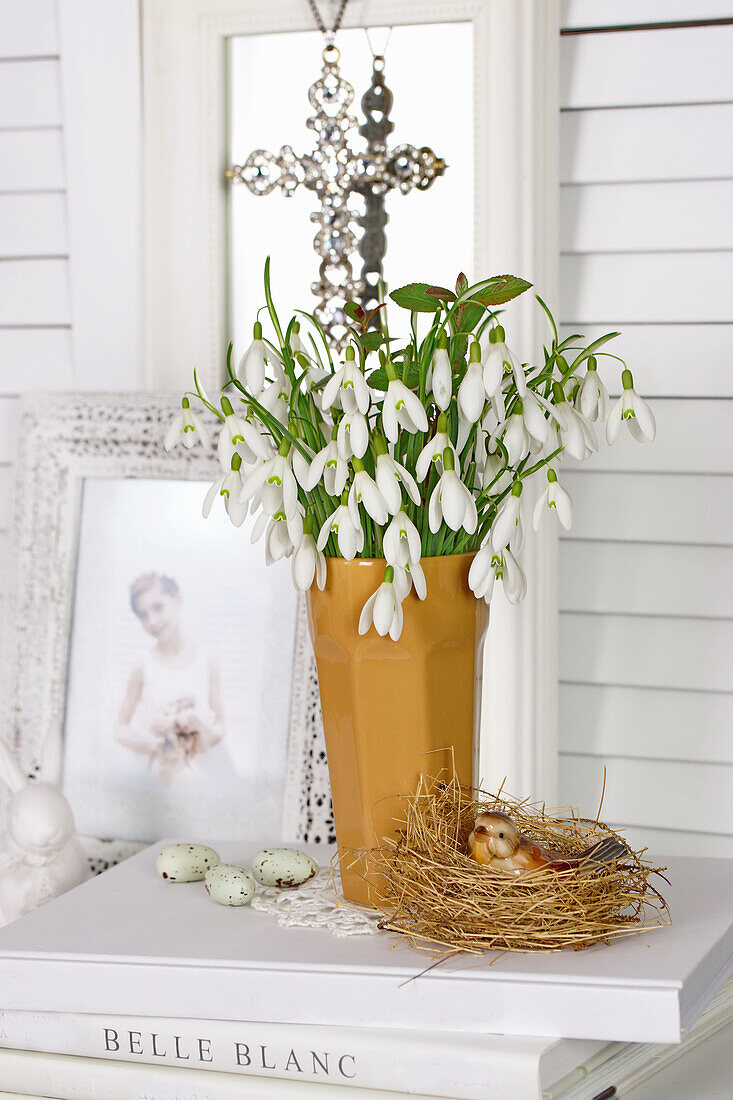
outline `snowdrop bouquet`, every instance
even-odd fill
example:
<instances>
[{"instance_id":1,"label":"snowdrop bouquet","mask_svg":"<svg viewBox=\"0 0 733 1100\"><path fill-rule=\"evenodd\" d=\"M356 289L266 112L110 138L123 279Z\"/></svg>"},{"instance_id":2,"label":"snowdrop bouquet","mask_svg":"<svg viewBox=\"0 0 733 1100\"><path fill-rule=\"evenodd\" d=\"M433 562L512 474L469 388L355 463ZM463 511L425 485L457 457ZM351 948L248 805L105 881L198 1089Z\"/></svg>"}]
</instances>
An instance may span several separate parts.
<instances>
[{"instance_id":1,"label":"snowdrop bouquet","mask_svg":"<svg viewBox=\"0 0 733 1100\"><path fill-rule=\"evenodd\" d=\"M552 511L566 529L572 524L573 503L558 479L557 467L564 452L582 460L598 449L597 426L612 444L624 425L639 442L655 438L654 416L635 390L631 373L622 363L622 397L612 406L597 370L597 354L618 333L609 333L587 345L578 334L561 340L549 307L536 297L548 320L548 341L536 363L522 363L512 351L497 308L528 290L531 284L511 274L484 279L470 286L461 274L454 290L415 282L391 293L392 302L410 312L410 338L401 344L390 337L384 304L367 314L357 303L346 303L351 338L338 359L316 317L301 310L283 329L272 299L268 261L265 266L265 298L274 337L265 339L260 321L255 322L252 342L234 369L232 344L227 354L227 378L217 407L196 380L166 436L165 447L211 445L205 422L191 409L191 398L199 400L221 423L217 449L222 473L205 495L204 516L220 497L232 522L239 527L252 512L252 542L264 537L266 563L291 557L293 582L301 591L326 584L328 558L384 558L383 582L363 607L358 629L400 638L403 601L413 588L419 600L427 596L422 557L475 552L468 581L477 598L490 602L497 579L510 602L520 601L527 585L519 559L523 539L522 496L532 482L541 484L533 512L534 529Z\"/></svg>"}]
</instances>

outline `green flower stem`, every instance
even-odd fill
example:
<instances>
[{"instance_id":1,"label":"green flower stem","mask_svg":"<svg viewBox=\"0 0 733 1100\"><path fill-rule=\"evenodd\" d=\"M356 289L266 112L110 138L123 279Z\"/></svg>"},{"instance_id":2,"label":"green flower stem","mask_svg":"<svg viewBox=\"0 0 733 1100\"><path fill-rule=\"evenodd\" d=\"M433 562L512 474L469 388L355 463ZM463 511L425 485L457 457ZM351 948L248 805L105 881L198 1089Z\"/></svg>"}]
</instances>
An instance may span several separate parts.
<instances>
[{"instance_id":1,"label":"green flower stem","mask_svg":"<svg viewBox=\"0 0 733 1100\"><path fill-rule=\"evenodd\" d=\"M281 327L271 294L270 271L270 257L268 256L265 261L264 274L264 286L267 309L281 345L285 343Z\"/></svg>"}]
</instances>

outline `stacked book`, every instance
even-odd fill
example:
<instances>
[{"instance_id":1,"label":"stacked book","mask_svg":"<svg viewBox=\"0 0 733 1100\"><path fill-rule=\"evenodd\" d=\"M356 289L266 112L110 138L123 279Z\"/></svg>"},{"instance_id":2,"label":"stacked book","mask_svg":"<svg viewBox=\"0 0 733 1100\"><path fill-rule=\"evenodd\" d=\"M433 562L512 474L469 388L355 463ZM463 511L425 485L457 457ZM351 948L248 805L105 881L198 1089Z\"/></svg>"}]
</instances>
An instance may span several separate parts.
<instances>
[{"instance_id":1,"label":"stacked book","mask_svg":"<svg viewBox=\"0 0 733 1100\"><path fill-rule=\"evenodd\" d=\"M280 927L268 913L215 906L198 884L165 884L154 872L156 845L0 931L0 1094L115 1100L222 1100L256 1097L301 1100L374 1100L405 1095L463 1100L588 1100L617 1097L733 1022L733 949L733 861L679 858L667 861L671 888L665 888L674 923L580 952L454 957L439 966L388 934L339 938L322 929ZM246 862L250 845L215 843L225 861Z\"/></svg>"}]
</instances>

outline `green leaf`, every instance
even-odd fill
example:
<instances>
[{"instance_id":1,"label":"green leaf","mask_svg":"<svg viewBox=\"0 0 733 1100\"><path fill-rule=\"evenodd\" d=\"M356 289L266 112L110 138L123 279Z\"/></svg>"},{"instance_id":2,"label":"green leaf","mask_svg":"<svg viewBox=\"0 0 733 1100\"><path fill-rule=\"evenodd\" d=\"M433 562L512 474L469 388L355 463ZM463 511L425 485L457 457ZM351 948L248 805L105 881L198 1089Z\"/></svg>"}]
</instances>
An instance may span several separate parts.
<instances>
[{"instance_id":1,"label":"green leaf","mask_svg":"<svg viewBox=\"0 0 733 1100\"><path fill-rule=\"evenodd\" d=\"M456 294L461 295L465 293L469 287L468 279L462 271L458 276L456 282Z\"/></svg>"},{"instance_id":2,"label":"green leaf","mask_svg":"<svg viewBox=\"0 0 733 1100\"><path fill-rule=\"evenodd\" d=\"M386 371L382 366L369 373L368 378L369 385L382 391L386 391L388 384L388 380ZM410 389L417 390L419 383L419 372L417 368L414 364L410 364L407 370L406 375L402 380Z\"/></svg>"},{"instance_id":3,"label":"green leaf","mask_svg":"<svg viewBox=\"0 0 733 1100\"><path fill-rule=\"evenodd\" d=\"M426 292L430 297L435 298L441 301L454 301L456 297L455 293L449 289L438 286L429 286Z\"/></svg>"},{"instance_id":4,"label":"green leaf","mask_svg":"<svg viewBox=\"0 0 733 1100\"><path fill-rule=\"evenodd\" d=\"M344 308L345 313L351 318L361 324L366 320L366 313L362 306L358 303L353 301L346 301Z\"/></svg>"},{"instance_id":5,"label":"green leaf","mask_svg":"<svg viewBox=\"0 0 733 1100\"><path fill-rule=\"evenodd\" d=\"M399 306L414 312L435 312L438 307L436 300L427 293L430 288L430 284L424 283L412 283L393 291L389 297Z\"/></svg>"},{"instance_id":6,"label":"green leaf","mask_svg":"<svg viewBox=\"0 0 733 1100\"><path fill-rule=\"evenodd\" d=\"M473 299L468 299L466 305L459 308L458 315L458 331L466 333L471 332L480 321L487 308L485 305L474 301Z\"/></svg>"},{"instance_id":7,"label":"green leaf","mask_svg":"<svg viewBox=\"0 0 733 1100\"><path fill-rule=\"evenodd\" d=\"M368 351L375 350L381 345L385 338L382 331L370 330L359 338L364 349Z\"/></svg>"},{"instance_id":8,"label":"green leaf","mask_svg":"<svg viewBox=\"0 0 733 1100\"><path fill-rule=\"evenodd\" d=\"M530 288L532 284L517 276L507 274L493 277L478 284L471 290L470 299L484 306L490 306L505 303L515 298Z\"/></svg>"}]
</instances>

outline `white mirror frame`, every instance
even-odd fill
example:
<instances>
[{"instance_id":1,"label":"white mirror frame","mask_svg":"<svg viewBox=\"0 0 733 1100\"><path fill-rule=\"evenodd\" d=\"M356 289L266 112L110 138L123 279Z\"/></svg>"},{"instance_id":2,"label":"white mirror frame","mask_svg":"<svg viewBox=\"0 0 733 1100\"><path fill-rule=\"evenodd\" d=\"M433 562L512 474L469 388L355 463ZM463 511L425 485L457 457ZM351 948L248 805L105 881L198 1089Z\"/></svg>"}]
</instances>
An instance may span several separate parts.
<instances>
[{"instance_id":1,"label":"white mirror frame","mask_svg":"<svg viewBox=\"0 0 733 1100\"><path fill-rule=\"evenodd\" d=\"M151 389L187 389L194 364L208 387L216 389L226 345L227 258L226 131L226 41L230 36L313 29L312 17L304 0L142 0L146 318L146 379ZM474 48L474 270L476 274L512 272L531 279L548 302L557 302L558 268L559 0L352 0L346 9L343 27L466 21L472 23ZM490 788L506 778L506 790L555 802L557 766L557 598L556 537L546 529L522 557L528 578L528 598L518 609L494 599L485 670L479 777ZM513 307L512 341L525 359L537 353L544 330L539 308L528 298Z\"/></svg>"}]
</instances>

